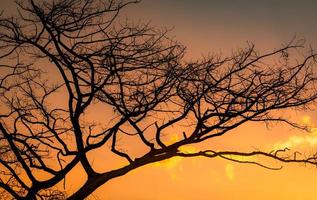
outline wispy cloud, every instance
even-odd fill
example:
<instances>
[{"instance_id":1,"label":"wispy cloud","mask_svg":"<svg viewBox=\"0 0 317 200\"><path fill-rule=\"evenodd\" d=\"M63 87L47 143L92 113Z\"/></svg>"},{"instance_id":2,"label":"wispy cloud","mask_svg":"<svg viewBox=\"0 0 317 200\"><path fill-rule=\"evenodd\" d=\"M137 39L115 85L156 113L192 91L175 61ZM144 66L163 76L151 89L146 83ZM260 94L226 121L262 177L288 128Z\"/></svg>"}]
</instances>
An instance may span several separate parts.
<instances>
[{"instance_id":1,"label":"wispy cloud","mask_svg":"<svg viewBox=\"0 0 317 200\"><path fill-rule=\"evenodd\" d=\"M290 136L286 141L280 142L274 144L274 148L275 150L287 148L291 149L299 147L312 147L316 145L317 145L317 135L307 135L303 136Z\"/></svg>"},{"instance_id":2,"label":"wispy cloud","mask_svg":"<svg viewBox=\"0 0 317 200\"><path fill-rule=\"evenodd\" d=\"M231 164L226 164L225 169L225 174L228 179L232 181L235 179L235 169L233 165Z\"/></svg>"},{"instance_id":3,"label":"wispy cloud","mask_svg":"<svg viewBox=\"0 0 317 200\"><path fill-rule=\"evenodd\" d=\"M316 125L312 123L311 117L307 115L305 115L301 118L300 122L301 124L309 127L310 132L307 136L307 134L303 135L296 135L290 136L287 140L278 142L274 144L274 150L282 149L287 148L291 149L298 148L309 148L313 147L317 145L317 127Z\"/></svg>"}]
</instances>

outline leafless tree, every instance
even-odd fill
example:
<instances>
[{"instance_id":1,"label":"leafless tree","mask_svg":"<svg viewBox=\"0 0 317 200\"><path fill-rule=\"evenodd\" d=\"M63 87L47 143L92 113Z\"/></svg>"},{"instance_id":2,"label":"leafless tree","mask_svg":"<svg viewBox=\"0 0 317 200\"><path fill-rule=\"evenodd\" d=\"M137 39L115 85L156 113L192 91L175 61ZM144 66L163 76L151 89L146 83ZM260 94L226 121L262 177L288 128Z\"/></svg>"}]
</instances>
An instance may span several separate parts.
<instances>
[{"instance_id":1,"label":"leafless tree","mask_svg":"<svg viewBox=\"0 0 317 200\"><path fill-rule=\"evenodd\" d=\"M219 157L233 161L257 164L263 167L270 168L259 161L255 162L239 160L233 156L262 156L285 162L295 162L317 165L317 155L303 157L278 150L270 152L258 151L246 152L203 150L195 152L182 152L181 147L219 137L249 121L268 122L281 122L300 129L307 128L282 117L279 111L292 108L307 109L317 99L315 70L316 56L313 51L304 47L302 41L294 40L278 49L262 54L251 44L227 57L215 55L196 61L188 62L184 59L185 47L168 37L168 30L152 27L148 24L134 24L117 16L124 7L139 1L111 0L54 0L46 1L26 0L17 2L18 13L13 17L0 16L0 52L1 56L0 89L1 110L0 117L0 185L5 199L84 199L102 185L139 167L176 156L189 157L196 156ZM126 160L126 165L109 171L99 172L95 170L89 157L89 153L102 147L114 155ZM86 182L73 194L67 194L56 189L56 185L62 184L68 174L78 165L82 166L87 176ZM86 117L87 113L95 107L104 117L99 121L93 117ZM169 139L171 135L178 135L178 139L172 143ZM103 164L106 166L112 162L104 158Z\"/></svg>"}]
</instances>

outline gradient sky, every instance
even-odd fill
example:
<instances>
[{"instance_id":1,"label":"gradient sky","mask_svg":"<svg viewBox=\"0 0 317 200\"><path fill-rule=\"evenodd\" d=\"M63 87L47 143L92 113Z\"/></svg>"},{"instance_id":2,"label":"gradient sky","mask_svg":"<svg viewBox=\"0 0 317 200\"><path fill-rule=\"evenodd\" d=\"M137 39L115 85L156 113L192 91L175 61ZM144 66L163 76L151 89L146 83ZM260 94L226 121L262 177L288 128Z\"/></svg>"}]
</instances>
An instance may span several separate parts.
<instances>
[{"instance_id":1,"label":"gradient sky","mask_svg":"<svg viewBox=\"0 0 317 200\"><path fill-rule=\"evenodd\" d=\"M317 48L317 28L316 24L317 14L317 1L313 0L208 0L144 0L139 4L133 5L125 9L124 15L131 20L151 21L152 26L174 28L170 35L188 47L188 58L196 59L200 56L215 52L221 52L225 55L239 47L244 47L247 41L252 42L261 50L266 51L276 48L292 39L295 35L299 38L305 38L313 47ZM272 171L256 166L237 164L219 159L195 158L175 158L170 160L144 167L110 182L96 191L90 199L113 200L120 200L124 199L135 200L224 200L238 199L251 200L277 199L281 200L286 199L310 200L317 199L316 185L317 175L317 169L293 164L285 165L283 169L278 171ZM273 126L268 129L262 124L249 123L221 138L211 142L205 142L201 147L209 146L221 150L239 149L243 150L266 149L271 149L277 146L304 146L309 153L317 148L317 132L308 134L280 125ZM298 113L290 112L285 114L301 122L315 126L317 113L312 111L308 113ZM0 0L0 7L8 13L13 12L12 0ZM73 191L80 182L69 180L68 187ZM68 177L73 180L78 170ZM279 166L279 163L267 161L274 166Z\"/></svg>"},{"instance_id":2,"label":"gradient sky","mask_svg":"<svg viewBox=\"0 0 317 200\"><path fill-rule=\"evenodd\" d=\"M315 36L317 33L316 18L317 20L317 1L311 0L298 1L294 0L267 0L263 1L251 0L154 0L145 0L140 4L132 7L129 11L134 11L132 17L138 19L147 20L151 20L152 24L160 26L174 27L173 35L179 40L188 46L191 53L197 56L220 50L224 52L229 52L233 49L245 45L247 41L253 42L260 47L269 48L278 46L282 43L288 42L292 37L296 35L300 38L305 38L309 44L316 45L317 43ZM130 19L132 15L127 15Z\"/></svg>"},{"instance_id":3,"label":"gradient sky","mask_svg":"<svg viewBox=\"0 0 317 200\"><path fill-rule=\"evenodd\" d=\"M155 26L161 27L174 28L171 35L188 47L188 57L195 59L212 52L221 52L225 55L240 47L244 47L248 41L254 43L258 49L265 51L280 47L281 44L289 42L294 36L306 39L306 44L317 47L317 28L316 24L317 14L317 1L275 0L258 1L254 0L145 0L138 5L131 6L125 14L130 19L145 21L150 21ZM296 165L284 165L284 169L277 171L271 171L254 166L237 164L218 159L210 160L205 158L183 159L176 158L158 165L144 167L116 180L111 181L108 185L101 188L95 193L100 199L116 200L121 199L144 200L150 199L157 200L207 200L212 199L216 200L241 199L249 200L258 199L289 199L308 200L317 199L317 192L314 192L317 178L317 172L315 168ZM234 149L253 150L258 148L269 149L275 146L303 146L310 152L317 148L315 133L309 135L281 125L273 126L269 130L263 125L247 124L234 131L221 139L201 145L205 147L209 145L217 149ZM314 124L316 113L314 111L307 113L296 113L296 118L304 123ZM285 113L293 118L295 113ZM279 166L279 163L272 162L272 166Z\"/></svg>"},{"instance_id":4,"label":"gradient sky","mask_svg":"<svg viewBox=\"0 0 317 200\"><path fill-rule=\"evenodd\" d=\"M307 43L317 48L317 28L316 24L317 14L317 1L311 0L307 1L285 0L198 0L144 0L143 2L128 9L126 15L130 19L145 21L150 20L153 25L160 27L174 28L171 35L188 47L188 57L195 59L212 52L221 52L225 55L240 47L244 47L248 41L254 43L258 49L265 51L280 47L281 44L289 42L295 35L299 38L305 38ZM158 200L207 200L212 199L216 200L241 199L249 200L258 199L289 199L308 200L317 199L317 192L314 192L317 178L317 172L316 168L293 165L284 165L284 169L277 171L271 171L254 166L244 165L232 163L218 159L211 160L204 158L195 158L193 159L175 159L157 166L148 166L111 182L96 192L98 198L113 200L122 199L145 200L149 199ZM269 149L273 146L294 146L298 145L309 146L307 151L312 151L317 147L314 142L316 138L313 134L306 136L302 133L284 126L278 125L268 130L264 125L247 124L217 141L202 145L223 149L237 148L247 150L253 150L257 148ZM314 123L316 112L297 113L298 120ZM128 188L123 193L122 188ZM289 113L290 117L295 113Z\"/></svg>"}]
</instances>

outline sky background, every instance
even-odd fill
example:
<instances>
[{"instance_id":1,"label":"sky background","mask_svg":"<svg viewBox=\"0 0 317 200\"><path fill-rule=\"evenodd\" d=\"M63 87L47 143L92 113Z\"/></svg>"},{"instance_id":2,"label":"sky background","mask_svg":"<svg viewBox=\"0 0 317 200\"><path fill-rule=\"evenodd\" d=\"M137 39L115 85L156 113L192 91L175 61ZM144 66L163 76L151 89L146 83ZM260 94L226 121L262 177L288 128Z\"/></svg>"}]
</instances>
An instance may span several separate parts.
<instances>
[{"instance_id":1,"label":"sky background","mask_svg":"<svg viewBox=\"0 0 317 200\"><path fill-rule=\"evenodd\" d=\"M295 36L299 39L306 39L306 44L317 48L317 28L316 24L317 14L317 1L273 0L260 1L254 0L143 0L140 4L131 6L124 13L128 19L144 21L150 21L152 26L174 28L170 35L187 46L187 57L191 59L198 59L203 55L222 52L224 56L229 55L237 48L245 47L248 41L254 43L258 49L264 52L277 48L288 42ZM272 171L255 166L237 164L219 159L194 158L188 159L175 158L160 164L144 167L116 180L111 181L108 185L99 189L95 194L100 199L106 199L113 200L122 199L145 200L149 199L158 200L207 200L211 199L218 200L244 199L248 200L285 199L311 200L317 198L315 190L317 171L314 167L308 167L296 165L284 165L284 169L277 171ZM308 153L316 149L316 133L307 134L290 128L284 125L276 125L268 129L263 125L249 123L241 127L222 138L202 144L203 148L209 146L220 150L241 149L239 150L271 149L277 146L294 148L300 146L306 149ZM290 112L285 114L302 122L314 126L316 113L313 111L308 113L298 113ZM280 166L275 162L268 162L273 166Z\"/></svg>"},{"instance_id":2,"label":"sky background","mask_svg":"<svg viewBox=\"0 0 317 200\"><path fill-rule=\"evenodd\" d=\"M172 35L187 46L191 54L197 56L211 52L217 52L220 50L225 53L229 52L233 49L244 46L247 41L253 42L260 48L267 48L278 47L283 43L290 41L295 35L299 38L305 38L308 44L316 45L317 43L315 36L317 32L316 20L317 14L316 12L317 2L312 0L297 1L295 0L266 0L264 1L254 0L156 0L144 0L140 4L127 9L129 11L133 11L133 15L126 15L130 18L140 19L146 21L150 19L153 25L169 27L174 27Z\"/></svg>"},{"instance_id":3,"label":"sky background","mask_svg":"<svg viewBox=\"0 0 317 200\"><path fill-rule=\"evenodd\" d=\"M125 9L123 13L127 18L136 21L151 21L152 26L172 28L171 36L187 46L188 58L196 59L203 55L221 52L225 55L229 55L235 49L246 46L247 42L252 42L261 50L265 52L281 46L281 44L289 42L295 35L299 38L305 38L307 44L317 48L317 28L316 24L317 14L317 1L311 0L296 1L292 0L143 0L140 4L132 5ZM317 169L313 167L291 164L278 171L271 171L257 166L237 164L219 159L195 158L176 158L156 164L153 164L134 171L124 176L111 181L96 191L90 199L111 200L120 200L124 199L135 200L224 200L239 199L250 200L279 199L310 200L317 199L316 185L317 175ZM276 125L268 129L262 124L248 123L223 137L200 145L205 148L209 146L215 149L223 150L238 149L244 150L265 149L271 149L275 147L304 147L308 153L317 148L317 133L304 133L282 125ZM316 122L316 112L312 111L305 113L294 112L284 113L300 122L315 126ZM81 182L80 169L69 175L67 184L70 190L75 190ZM0 0L0 7L7 13L14 12L13 0ZM267 161L271 166L279 166L279 163ZM96 168L104 163L95 163Z\"/></svg>"},{"instance_id":4,"label":"sky background","mask_svg":"<svg viewBox=\"0 0 317 200\"><path fill-rule=\"evenodd\" d=\"M307 44L317 48L317 28L316 24L317 14L317 1L274 0L144 0L140 4L131 6L124 14L129 19L144 21L150 21L153 26L172 28L171 36L187 46L188 57L194 59L210 53L217 53L222 52L224 56L229 55L237 48L245 47L248 41L254 43L258 49L264 52L277 48L288 42L295 36L299 39L305 39ZM216 200L243 199L247 200L284 199L312 200L317 198L315 190L317 171L314 167L307 167L296 165L284 165L284 169L277 171L271 171L255 166L237 164L217 159L212 160L204 158L182 159L175 158L162 164L144 167L116 180L111 181L108 185L98 190L96 194L99 198L113 200L122 199L145 200L149 199L158 200L207 200L212 199ZM309 153L317 148L315 133L308 134L280 125L275 126L268 129L263 124L259 125L250 123L243 126L222 138L202 145L225 150L238 148L242 150L269 149L275 146L304 146ZM313 111L308 113L296 113L290 112L285 114L304 122L314 125L316 113ZM279 166L279 163L272 162L272 166Z\"/></svg>"}]
</instances>

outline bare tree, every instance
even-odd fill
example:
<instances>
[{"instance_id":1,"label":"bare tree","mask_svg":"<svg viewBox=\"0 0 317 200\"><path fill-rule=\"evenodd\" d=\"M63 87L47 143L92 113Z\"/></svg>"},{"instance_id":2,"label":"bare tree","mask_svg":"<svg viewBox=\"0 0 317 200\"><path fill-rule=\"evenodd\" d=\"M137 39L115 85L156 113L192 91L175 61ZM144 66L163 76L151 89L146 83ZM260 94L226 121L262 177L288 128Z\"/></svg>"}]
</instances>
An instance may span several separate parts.
<instances>
[{"instance_id":1,"label":"bare tree","mask_svg":"<svg viewBox=\"0 0 317 200\"><path fill-rule=\"evenodd\" d=\"M186 62L184 58L185 47L168 37L168 30L152 27L148 24L135 24L118 18L119 11L126 6L139 1L109 0L57 0L45 1L28 0L17 2L18 11L16 17L0 17L0 50L1 57L0 98L1 102L0 125L0 186L3 198L26 199L84 199L108 181L145 165L177 156L188 157L196 156L219 157L237 162L251 163L270 168L259 162L243 161L231 156L262 156L285 162L317 164L317 156L302 157L279 150L268 152L258 151L246 152L203 150L195 152L182 152L181 147L219 137L249 121L268 122L281 122L300 129L307 128L279 115L281 110L294 108L299 109L307 109L316 99L316 74L312 67L316 65L316 56L312 50L307 51L302 42L295 40L271 52L262 54L256 50L253 44L237 51L232 56L224 57L214 55L199 61ZM89 152L105 147L110 152L126 160L126 166L108 171L96 172L89 158ZM78 191L70 195L56 189L56 185L62 184L66 177L77 165L81 165L87 175L87 180ZM98 121L85 115L95 107L104 115L104 120ZM178 135L178 141L169 141L170 135ZM109 161L105 158L104 165L108 165Z\"/></svg>"}]
</instances>

